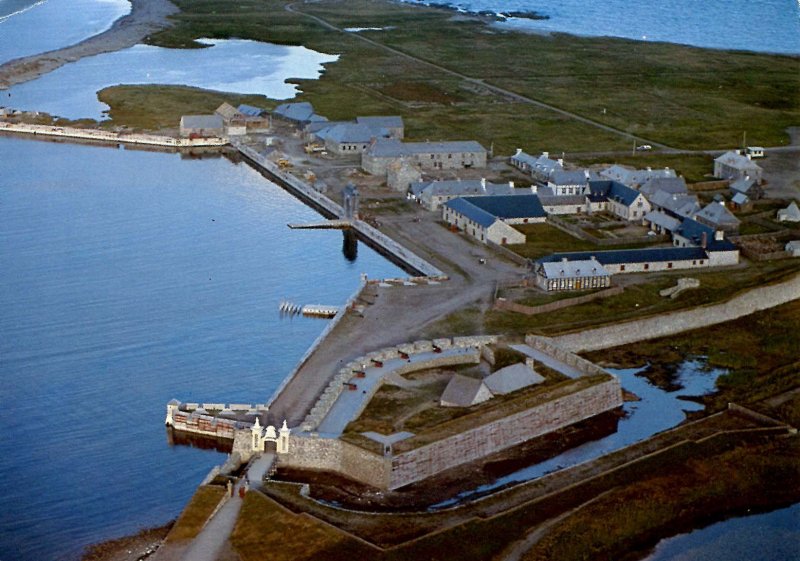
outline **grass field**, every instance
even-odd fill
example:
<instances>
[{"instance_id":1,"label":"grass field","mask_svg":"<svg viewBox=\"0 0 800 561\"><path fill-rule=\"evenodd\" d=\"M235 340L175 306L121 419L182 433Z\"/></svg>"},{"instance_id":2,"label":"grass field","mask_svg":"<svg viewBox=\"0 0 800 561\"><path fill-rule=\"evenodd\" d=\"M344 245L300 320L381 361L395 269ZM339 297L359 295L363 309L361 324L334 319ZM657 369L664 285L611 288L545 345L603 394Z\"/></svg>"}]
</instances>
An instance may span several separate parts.
<instances>
[{"instance_id":1,"label":"grass field","mask_svg":"<svg viewBox=\"0 0 800 561\"><path fill-rule=\"evenodd\" d=\"M351 34L328 30L315 20L285 9L286 2L271 0L244 0L234 4L217 0L175 0L183 12L174 17L178 25L149 38L152 44L174 47L194 47L194 37L242 38L296 45L302 44L319 51L340 54L339 62L329 65L321 80L301 81L302 99L313 102L320 113L332 119L352 118L358 114L401 114L406 120L408 134L412 139L475 138L499 154L510 154L514 149L562 151L629 150L631 142L610 133L544 109L514 100L441 70L449 69L554 105L624 131L680 147L724 148L739 145L744 122L750 142L766 146L785 144L788 140L784 128L800 122L800 59L794 57L709 50L673 45L601 38L581 38L558 34L543 36L498 31L479 21L454 21L450 11L416 7L380 0L358 0L293 4L294 9L322 17L340 27L393 27L384 31L363 33L371 39L442 67L419 63L358 39Z\"/></svg>"},{"instance_id":2,"label":"grass field","mask_svg":"<svg viewBox=\"0 0 800 561\"><path fill-rule=\"evenodd\" d=\"M225 487L204 485L199 487L167 536L167 541L177 541L191 539L197 536L214 510L222 499L226 491Z\"/></svg>"}]
</instances>

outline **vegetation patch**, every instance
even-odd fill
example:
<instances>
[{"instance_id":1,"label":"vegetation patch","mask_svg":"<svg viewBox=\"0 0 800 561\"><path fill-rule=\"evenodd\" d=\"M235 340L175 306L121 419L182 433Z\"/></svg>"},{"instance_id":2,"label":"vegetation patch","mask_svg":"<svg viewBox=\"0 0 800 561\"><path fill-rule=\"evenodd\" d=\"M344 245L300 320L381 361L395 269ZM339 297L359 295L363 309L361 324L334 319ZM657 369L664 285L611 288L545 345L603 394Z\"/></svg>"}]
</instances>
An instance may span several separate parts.
<instances>
[{"instance_id":1,"label":"vegetation patch","mask_svg":"<svg viewBox=\"0 0 800 561\"><path fill-rule=\"evenodd\" d=\"M182 540L192 539L198 535L226 493L226 488L218 486L205 485L199 487L167 536L166 540L172 542Z\"/></svg>"}]
</instances>

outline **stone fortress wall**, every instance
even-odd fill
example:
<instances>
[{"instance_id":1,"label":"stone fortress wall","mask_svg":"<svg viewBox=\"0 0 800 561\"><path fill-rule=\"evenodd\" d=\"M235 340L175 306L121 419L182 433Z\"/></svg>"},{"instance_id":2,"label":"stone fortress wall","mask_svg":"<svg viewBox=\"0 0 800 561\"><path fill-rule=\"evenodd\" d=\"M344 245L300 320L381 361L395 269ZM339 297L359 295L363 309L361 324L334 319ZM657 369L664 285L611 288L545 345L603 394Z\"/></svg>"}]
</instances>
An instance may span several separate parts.
<instances>
[{"instance_id":1,"label":"stone fortress wall","mask_svg":"<svg viewBox=\"0 0 800 561\"><path fill-rule=\"evenodd\" d=\"M338 439L305 433L291 434L289 453L281 455L279 461L282 467L331 471L381 489L396 489L427 478L466 463L478 460L530 440L622 406L621 388L618 380L591 362L557 348L545 338L528 338L529 344L578 370L585 377L604 373L607 378L580 390L554 397L528 409L481 425L404 453L380 455ZM403 372L445 366L455 363L478 362L482 351L488 345L497 342L497 337L466 337L449 340L420 341L372 353L345 366L336 377L351 379L365 361L399 358L401 353L430 352L434 345L444 350L453 346L474 347L474 353L457 356L444 356L399 367ZM331 388L312 411L317 417L308 421L324 418L323 412L333 404L335 389ZM342 388L342 381L334 379L338 386Z\"/></svg>"},{"instance_id":2,"label":"stone fortress wall","mask_svg":"<svg viewBox=\"0 0 800 561\"><path fill-rule=\"evenodd\" d=\"M668 313L657 316L559 336L552 338L552 343L564 350L574 352L598 350L666 336L678 333L734 320L756 312L787 303L800 297L800 275L796 275L788 280L748 291L720 304L698 307L690 310Z\"/></svg>"}]
</instances>

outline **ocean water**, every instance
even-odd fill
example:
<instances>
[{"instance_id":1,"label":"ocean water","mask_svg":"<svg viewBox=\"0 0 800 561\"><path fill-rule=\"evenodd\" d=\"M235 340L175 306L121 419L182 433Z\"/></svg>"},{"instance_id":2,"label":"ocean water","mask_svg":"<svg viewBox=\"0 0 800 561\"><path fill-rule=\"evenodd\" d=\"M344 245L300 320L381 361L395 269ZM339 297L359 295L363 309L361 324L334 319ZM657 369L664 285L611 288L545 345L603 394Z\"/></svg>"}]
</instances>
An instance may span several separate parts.
<instances>
[{"instance_id":1,"label":"ocean water","mask_svg":"<svg viewBox=\"0 0 800 561\"><path fill-rule=\"evenodd\" d=\"M356 289L362 271L374 278L401 276L402 271L362 244L354 261L344 257L341 231L288 230L287 223L315 221L318 215L246 165L235 165L225 158L193 159L174 154L46 142L0 136L0 153L7 164L0 179L0 393L0 495L0 560L39 561L76 559L84 545L167 522L178 514L209 469L225 459L220 453L183 446L169 446L163 424L167 400L264 403L326 324L325 320L279 317L278 304L284 297L300 304L340 304Z\"/></svg>"},{"instance_id":2,"label":"ocean water","mask_svg":"<svg viewBox=\"0 0 800 561\"><path fill-rule=\"evenodd\" d=\"M730 519L698 530L661 541L651 556L647 557L645 561L719 561L742 560L777 561L797 561L800 557L800 503L790 507L771 512Z\"/></svg>"},{"instance_id":3,"label":"ocean water","mask_svg":"<svg viewBox=\"0 0 800 561\"><path fill-rule=\"evenodd\" d=\"M534 11L550 19L534 20L523 18L512 18L500 27L539 32L561 32L584 36L608 36L650 41L661 41L721 49L735 49L800 55L800 3L796 0L663 0L657 3L650 0L606 0L602 1L564 0L557 2L536 0L403 0L412 3L444 3L469 11L490 11L495 13L518 11Z\"/></svg>"},{"instance_id":4,"label":"ocean water","mask_svg":"<svg viewBox=\"0 0 800 561\"><path fill-rule=\"evenodd\" d=\"M117 19L131 12L131 4L126 0L0 0L0 64L16 58L27 56L61 48L74 44L108 29Z\"/></svg>"},{"instance_id":5,"label":"ocean water","mask_svg":"<svg viewBox=\"0 0 800 561\"><path fill-rule=\"evenodd\" d=\"M299 91L298 87L285 81L290 78L316 79L323 70L323 64L336 61L339 56L320 53L300 46L283 46L244 40L217 40L203 39L199 41L210 47L202 49L169 49L145 45L137 45L125 50L88 57L66 65L34 80L18 85L0 93L0 104L24 110L35 110L71 119L86 118L103 119L108 106L98 101L96 92L106 87L119 84L152 84L185 85L211 90L248 94L262 94L274 99L286 99L294 97Z\"/></svg>"}]
</instances>

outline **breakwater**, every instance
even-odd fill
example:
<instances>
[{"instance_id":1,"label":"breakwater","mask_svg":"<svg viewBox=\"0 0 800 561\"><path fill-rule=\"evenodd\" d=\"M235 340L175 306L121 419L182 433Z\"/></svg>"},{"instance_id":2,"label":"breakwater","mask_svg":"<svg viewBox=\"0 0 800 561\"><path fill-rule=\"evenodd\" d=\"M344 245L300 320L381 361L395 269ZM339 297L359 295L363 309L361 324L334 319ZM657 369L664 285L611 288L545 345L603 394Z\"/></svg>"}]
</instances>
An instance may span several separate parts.
<instances>
[{"instance_id":1,"label":"breakwater","mask_svg":"<svg viewBox=\"0 0 800 561\"><path fill-rule=\"evenodd\" d=\"M61 126L27 124L23 123L11 123L0 120L0 132L7 132L43 136L91 140L104 142L158 146L177 148L226 146L229 139L221 137L197 138L176 138L167 136L133 133L121 133L96 129L89 129Z\"/></svg>"},{"instance_id":2,"label":"breakwater","mask_svg":"<svg viewBox=\"0 0 800 561\"><path fill-rule=\"evenodd\" d=\"M264 171L280 185L327 217L339 221L345 219L344 208L296 176L283 170L276 164L253 148L234 140L230 142L244 157L258 168ZM350 221L350 228L357 233L362 241L412 274L437 279L446 279L446 275L440 270L367 223L358 219Z\"/></svg>"}]
</instances>

